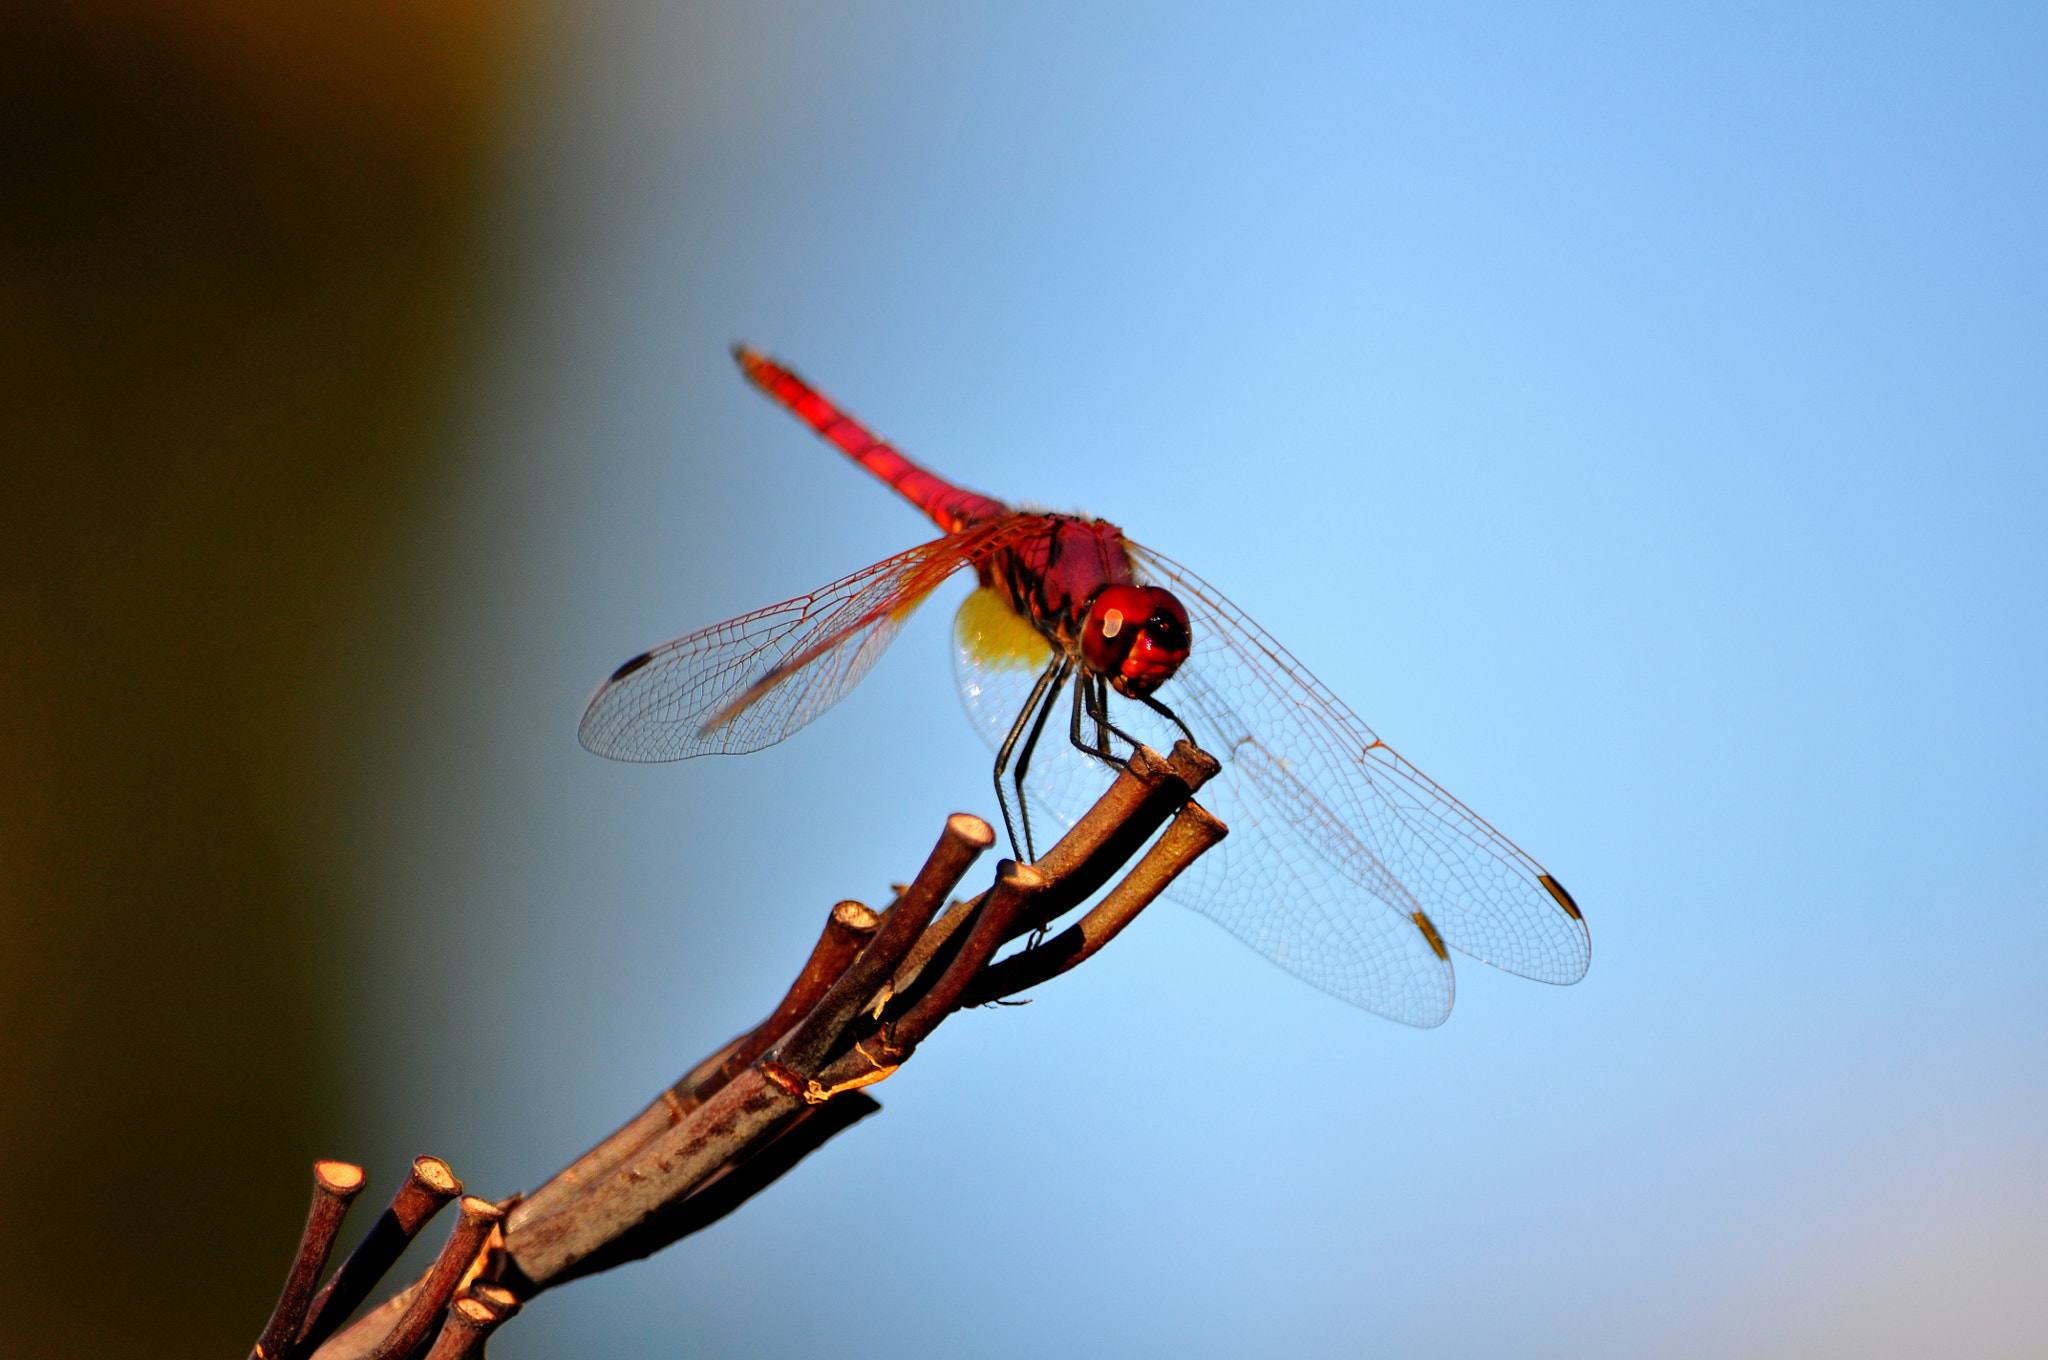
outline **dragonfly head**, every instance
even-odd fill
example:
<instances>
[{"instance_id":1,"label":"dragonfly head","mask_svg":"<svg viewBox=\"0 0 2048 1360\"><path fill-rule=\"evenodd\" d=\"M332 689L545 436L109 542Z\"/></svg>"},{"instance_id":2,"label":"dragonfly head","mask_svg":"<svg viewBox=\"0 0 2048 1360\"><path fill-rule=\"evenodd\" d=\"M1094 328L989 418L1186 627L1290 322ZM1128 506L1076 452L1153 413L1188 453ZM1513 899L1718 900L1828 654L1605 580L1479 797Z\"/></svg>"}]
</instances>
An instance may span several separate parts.
<instances>
[{"instance_id":1,"label":"dragonfly head","mask_svg":"<svg viewBox=\"0 0 2048 1360\"><path fill-rule=\"evenodd\" d=\"M1116 585L1103 588L1091 599L1083 625L1081 643L1084 662L1092 669L1108 678L1112 688L1130 698L1145 698L1171 677L1190 653L1191 633L1187 612L1175 596L1162 588Z\"/></svg>"}]
</instances>

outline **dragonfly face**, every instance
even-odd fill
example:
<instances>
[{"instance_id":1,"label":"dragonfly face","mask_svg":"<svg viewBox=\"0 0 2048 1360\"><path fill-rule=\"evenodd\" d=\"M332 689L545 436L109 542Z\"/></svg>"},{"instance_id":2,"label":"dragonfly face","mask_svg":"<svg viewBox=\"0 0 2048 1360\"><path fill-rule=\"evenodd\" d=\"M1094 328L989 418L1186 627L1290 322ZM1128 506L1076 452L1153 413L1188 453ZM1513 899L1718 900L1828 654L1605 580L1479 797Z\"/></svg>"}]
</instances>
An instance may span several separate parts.
<instances>
[{"instance_id":1,"label":"dragonfly face","mask_svg":"<svg viewBox=\"0 0 2048 1360\"><path fill-rule=\"evenodd\" d=\"M1176 672L1191 650L1191 630L1186 610L1165 588L1114 584L1099 591L1089 605L1082 630L1081 656L1090 668L1107 678L1112 688L1128 698L1143 699L1155 691Z\"/></svg>"}]
</instances>

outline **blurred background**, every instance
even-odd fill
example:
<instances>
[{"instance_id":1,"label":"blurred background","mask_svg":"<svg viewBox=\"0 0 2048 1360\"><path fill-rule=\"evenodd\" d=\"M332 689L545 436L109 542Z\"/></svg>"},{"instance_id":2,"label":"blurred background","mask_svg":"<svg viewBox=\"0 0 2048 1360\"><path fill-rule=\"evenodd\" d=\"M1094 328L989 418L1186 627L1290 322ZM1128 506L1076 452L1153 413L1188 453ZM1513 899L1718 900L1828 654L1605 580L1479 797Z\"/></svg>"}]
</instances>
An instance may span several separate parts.
<instances>
[{"instance_id":1,"label":"blurred background","mask_svg":"<svg viewBox=\"0 0 2048 1360\"><path fill-rule=\"evenodd\" d=\"M745 387L725 352L739 338L776 351L908 452L976 490L1105 515L1227 590L1399 749L1553 869L1588 913L1593 971L1561 991L1464 965L1451 1022L1422 1033L1350 1009L1282 974L1202 919L1167 905L1026 1008L965 1014L878 1094L885 1107L731 1219L656 1258L545 1295L497 1340L497 1355L779 1355L2022 1356L2048 1327L2048 836L2047 610L2048 21L2030 7L1149 7L880 5L29 3L0 50L0 723L0 1354L236 1354L262 1327L302 1220L312 1157L362 1161L380 1202L423 1150L493 1197L536 1184L773 1003L836 899L884 902L956 808L993 816L987 756L952 695L945 598L928 607L857 694L797 738L753 757L634 769L580 751L573 726L594 683L645 646L831 580L927 536L918 515ZM912 1288L848 1289L888 1268Z\"/></svg>"}]
</instances>

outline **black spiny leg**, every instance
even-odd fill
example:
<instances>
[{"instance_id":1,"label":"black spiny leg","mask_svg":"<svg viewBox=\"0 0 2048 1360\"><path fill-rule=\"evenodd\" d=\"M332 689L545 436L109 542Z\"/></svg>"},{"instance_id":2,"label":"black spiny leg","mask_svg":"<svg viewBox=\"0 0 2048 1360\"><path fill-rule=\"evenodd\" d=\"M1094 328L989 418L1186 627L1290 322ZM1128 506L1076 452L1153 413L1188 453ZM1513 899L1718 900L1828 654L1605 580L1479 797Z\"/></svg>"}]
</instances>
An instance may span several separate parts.
<instances>
[{"instance_id":1,"label":"black spiny leg","mask_svg":"<svg viewBox=\"0 0 2048 1360\"><path fill-rule=\"evenodd\" d=\"M1141 701L1148 707L1170 720L1181 732L1191 746L1200 747L1189 726L1169 707L1152 696L1146 696Z\"/></svg>"},{"instance_id":2,"label":"black spiny leg","mask_svg":"<svg viewBox=\"0 0 2048 1360\"><path fill-rule=\"evenodd\" d=\"M1107 721L1107 682L1102 676L1084 675L1077 684L1070 727L1070 743L1084 753L1120 771L1128 768L1128 762L1115 754L1108 741L1111 734L1121 737L1134 747L1138 744ZM1094 724L1095 734L1092 746L1081 734L1084 709L1088 720Z\"/></svg>"},{"instance_id":3,"label":"black spiny leg","mask_svg":"<svg viewBox=\"0 0 2048 1360\"><path fill-rule=\"evenodd\" d=\"M1071 659L1062 659L1058 673L1053 677L1049 692L1039 710L1038 716L1020 753L1013 778L1016 791L1020 816L1024 830L1026 863L1035 863L1036 859L1029 817L1028 801L1024 786L1028 767L1039 740L1071 671Z\"/></svg>"},{"instance_id":4,"label":"black spiny leg","mask_svg":"<svg viewBox=\"0 0 2048 1360\"><path fill-rule=\"evenodd\" d=\"M1040 710L1048 688L1058 679L1063 683L1066 669L1072 663L1063 655L1055 655L1039 678L999 750L994 769L994 782L1006 830L1014 850L1019 844L1004 788L1004 775L1012 753L1035 713ZM1020 813L1022 811L1021 773L1019 788ZM1038 729L1045 725L1042 712L1038 720ZM1035 745L1036 733L1034 729L1031 739Z\"/></svg>"},{"instance_id":5,"label":"black spiny leg","mask_svg":"<svg viewBox=\"0 0 2048 1360\"><path fill-rule=\"evenodd\" d=\"M1095 724L1095 745L1091 747L1084 743L1080 735L1080 696L1078 692L1071 740L1075 746L1119 770L1127 768L1128 762L1115 756L1110 746L1110 736L1120 739L1135 749L1142 744L1137 738L1114 725L1109 718L1109 685L1106 677L1092 676L1083 679L1094 683L1087 690L1087 710L1089 719Z\"/></svg>"}]
</instances>

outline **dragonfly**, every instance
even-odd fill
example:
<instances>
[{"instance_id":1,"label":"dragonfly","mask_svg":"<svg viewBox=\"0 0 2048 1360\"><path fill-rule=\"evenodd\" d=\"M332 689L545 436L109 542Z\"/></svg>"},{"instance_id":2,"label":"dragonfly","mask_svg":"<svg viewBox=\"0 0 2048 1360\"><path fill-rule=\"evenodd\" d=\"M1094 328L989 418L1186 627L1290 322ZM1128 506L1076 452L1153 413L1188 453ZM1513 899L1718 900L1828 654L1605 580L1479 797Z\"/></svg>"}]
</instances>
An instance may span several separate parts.
<instances>
[{"instance_id":1,"label":"dragonfly","mask_svg":"<svg viewBox=\"0 0 2048 1360\"><path fill-rule=\"evenodd\" d=\"M807 594L692 633L627 660L597 690L578 727L582 745L605 757L641 763L756 751L783 740L837 704L872 668L915 609L956 573L973 571L977 584L954 618L955 675L969 718L995 751L994 785L1013 848L1033 860L1038 829L1070 827L1140 743L1164 750L1182 735L1223 762L1200 796L1231 833L1172 885L1166 895L1209 917L1285 970L1353 1005L1420 1028L1442 1024L1454 1002L1453 950L1529 979L1567 986L1590 965L1590 934L1575 900L1542 866L1389 747L1297 659L1203 578L1101 519L1022 508L953 485L883 441L780 361L739 345L734 358L754 385L929 516L942 535ZM1044 739L1066 702L1066 731Z\"/></svg>"}]
</instances>

